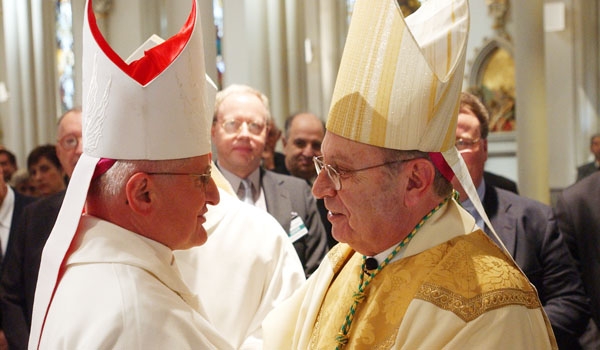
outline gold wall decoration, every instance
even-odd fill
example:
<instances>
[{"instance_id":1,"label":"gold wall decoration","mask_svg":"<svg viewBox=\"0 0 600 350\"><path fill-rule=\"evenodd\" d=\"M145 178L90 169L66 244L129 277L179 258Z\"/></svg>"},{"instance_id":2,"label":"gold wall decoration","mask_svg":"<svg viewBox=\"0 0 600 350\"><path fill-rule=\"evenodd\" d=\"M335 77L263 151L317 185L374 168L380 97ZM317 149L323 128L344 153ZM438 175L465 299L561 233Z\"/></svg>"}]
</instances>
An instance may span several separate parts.
<instances>
[{"instance_id":1,"label":"gold wall decoration","mask_svg":"<svg viewBox=\"0 0 600 350\"><path fill-rule=\"evenodd\" d=\"M506 30L506 22L510 7L509 0L486 0L489 16L490 14L494 21L492 28L496 31L496 35L500 37L505 38L510 40L510 36L508 34Z\"/></svg>"},{"instance_id":2,"label":"gold wall decoration","mask_svg":"<svg viewBox=\"0 0 600 350\"><path fill-rule=\"evenodd\" d=\"M479 97L488 109L490 116L490 132L505 131L513 131L516 127L515 102L515 65L513 55L513 47L511 42L506 39L499 37L486 41L483 47L478 53L471 67L469 78L469 91Z\"/></svg>"},{"instance_id":3,"label":"gold wall decoration","mask_svg":"<svg viewBox=\"0 0 600 350\"><path fill-rule=\"evenodd\" d=\"M495 36L491 39L484 39L483 47L476 53L476 57L472 63L468 75L469 91L479 97L489 110L490 118L490 132L514 131L516 127L515 102L515 65L513 51L513 46L510 35L506 30L506 24L510 9L509 0L486 0L489 14L493 20L492 28L495 32Z\"/></svg>"}]
</instances>

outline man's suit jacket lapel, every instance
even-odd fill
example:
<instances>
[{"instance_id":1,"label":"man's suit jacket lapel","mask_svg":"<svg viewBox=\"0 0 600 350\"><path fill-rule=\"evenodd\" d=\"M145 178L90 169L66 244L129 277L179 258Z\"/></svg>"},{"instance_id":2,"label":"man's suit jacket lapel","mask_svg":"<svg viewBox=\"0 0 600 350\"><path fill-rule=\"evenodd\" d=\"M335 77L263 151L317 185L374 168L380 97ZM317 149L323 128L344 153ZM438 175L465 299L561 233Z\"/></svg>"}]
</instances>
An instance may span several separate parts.
<instances>
[{"instance_id":1,"label":"man's suit jacket lapel","mask_svg":"<svg viewBox=\"0 0 600 350\"><path fill-rule=\"evenodd\" d=\"M501 239L511 256L515 257L516 241L516 223L517 219L510 210L512 205L509 203L501 202L496 188L490 185L486 184L485 194L483 204L485 210L496 232ZM491 235L491 231L486 228L486 233L495 241L497 240Z\"/></svg>"},{"instance_id":2,"label":"man's suit jacket lapel","mask_svg":"<svg viewBox=\"0 0 600 350\"><path fill-rule=\"evenodd\" d=\"M268 172L261 168L260 170L261 178L261 185L265 196L265 200L268 211L281 225L288 234L290 228L292 208L291 203L290 196L287 190L283 185L283 180L277 179Z\"/></svg>"}]
</instances>

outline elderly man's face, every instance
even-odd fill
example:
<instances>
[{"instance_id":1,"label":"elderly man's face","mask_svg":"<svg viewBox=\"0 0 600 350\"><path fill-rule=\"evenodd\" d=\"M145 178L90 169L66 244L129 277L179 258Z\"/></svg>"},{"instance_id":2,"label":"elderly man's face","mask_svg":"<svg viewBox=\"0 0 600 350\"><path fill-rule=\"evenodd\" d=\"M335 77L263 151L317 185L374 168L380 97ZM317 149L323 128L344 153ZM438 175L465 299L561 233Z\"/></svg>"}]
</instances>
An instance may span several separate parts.
<instances>
[{"instance_id":1,"label":"elderly man's face","mask_svg":"<svg viewBox=\"0 0 600 350\"><path fill-rule=\"evenodd\" d=\"M403 175L404 167L399 170L393 170L385 166L378 167L341 176L341 190L335 190L335 185L330 179L325 169L319 174L313 185L313 194L318 198L324 198L325 207L329 210L328 219L332 224L332 235L337 241L347 243L360 254L373 255L399 241L393 235L404 220L403 200L406 190L407 176ZM325 164L329 164L340 172L352 170L385 163L384 155L379 148L350 140L331 133L326 133L322 145L323 159Z\"/></svg>"},{"instance_id":2,"label":"elderly man's face","mask_svg":"<svg viewBox=\"0 0 600 350\"><path fill-rule=\"evenodd\" d=\"M244 178L260 166L262 153L265 147L266 135L266 120L268 113L262 102L257 96L247 93L235 93L226 97L220 106L217 115L217 119L213 126L211 131L213 143L216 149L218 162L222 167L240 177Z\"/></svg>"},{"instance_id":3,"label":"elderly man's face","mask_svg":"<svg viewBox=\"0 0 600 350\"><path fill-rule=\"evenodd\" d=\"M156 212L160 213L161 217L157 226L165 226L156 228L160 237L154 238L172 249L186 249L204 244L207 239L207 233L203 225L206 221L205 215L208 210L207 204L216 205L220 199L217 187L213 179L194 176L189 174L207 174L211 168L211 155L205 155L192 158L188 165L175 172L183 175L165 175L155 174L151 180L157 183L157 194L159 207Z\"/></svg>"},{"instance_id":4,"label":"elderly man's face","mask_svg":"<svg viewBox=\"0 0 600 350\"><path fill-rule=\"evenodd\" d=\"M288 137L283 140L285 157L285 164L288 171L293 175L311 181L316 175L312 157L321 155L321 145L324 135L324 130L322 122L315 116L311 114L302 114L295 117L288 132Z\"/></svg>"},{"instance_id":5,"label":"elderly man's face","mask_svg":"<svg viewBox=\"0 0 600 350\"><path fill-rule=\"evenodd\" d=\"M70 112L64 116L58 127L57 137L58 141L56 147L57 156L64 170L68 177L71 177L77 162L82 153L82 116L80 112Z\"/></svg>"}]
</instances>

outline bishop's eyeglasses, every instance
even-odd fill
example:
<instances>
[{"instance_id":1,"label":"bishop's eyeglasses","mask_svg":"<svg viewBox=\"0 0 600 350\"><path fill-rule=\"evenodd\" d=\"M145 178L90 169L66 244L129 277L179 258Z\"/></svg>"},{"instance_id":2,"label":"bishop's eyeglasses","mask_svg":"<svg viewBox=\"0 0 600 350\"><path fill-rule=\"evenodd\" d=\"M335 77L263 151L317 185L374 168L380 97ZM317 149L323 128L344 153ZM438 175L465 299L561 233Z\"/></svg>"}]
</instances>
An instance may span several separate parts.
<instances>
[{"instance_id":1,"label":"bishop's eyeglasses","mask_svg":"<svg viewBox=\"0 0 600 350\"><path fill-rule=\"evenodd\" d=\"M400 160L390 161L379 164L358 169L344 170L338 170L331 165L323 162L323 156L314 156L313 160L317 174L318 176L322 170L325 169L329 178L334 185L336 191L340 191L342 187L341 180L342 177L350 174L358 172L372 169L392 164L397 163L413 160L414 158Z\"/></svg>"},{"instance_id":2,"label":"bishop's eyeglasses","mask_svg":"<svg viewBox=\"0 0 600 350\"><path fill-rule=\"evenodd\" d=\"M209 184L211 177L211 171L210 169L205 173L201 174L193 173L185 173L163 172L146 172L146 174L151 175L169 175L173 176L182 175L187 175L193 178L194 180L194 184L198 187L205 187Z\"/></svg>"}]
</instances>

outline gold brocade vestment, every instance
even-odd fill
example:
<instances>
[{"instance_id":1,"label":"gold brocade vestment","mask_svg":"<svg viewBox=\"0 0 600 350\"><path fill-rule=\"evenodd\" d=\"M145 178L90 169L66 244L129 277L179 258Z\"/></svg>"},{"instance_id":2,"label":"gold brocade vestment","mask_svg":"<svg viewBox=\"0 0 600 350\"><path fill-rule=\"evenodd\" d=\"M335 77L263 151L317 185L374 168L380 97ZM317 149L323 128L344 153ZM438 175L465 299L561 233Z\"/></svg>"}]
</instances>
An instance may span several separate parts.
<instances>
[{"instance_id":1,"label":"gold brocade vestment","mask_svg":"<svg viewBox=\"0 0 600 350\"><path fill-rule=\"evenodd\" d=\"M375 277L365 291L366 299L358 306L349 333L349 341L345 349L387 349L395 347L399 329L408 307L414 299L421 299L453 313L465 322L469 322L487 311L512 305L519 305L531 309L541 308L536 293L527 280L507 257L495 246L491 244L488 237L480 230L467 235L460 236L423 252L393 262L383 268ZM320 310L310 342L312 349L334 349L337 345L335 339L353 301L353 295L359 283L362 256L348 249L329 256L339 257L339 261L332 261L333 267L343 265L329 289ZM342 250L343 246L339 245L333 249ZM424 318L422 322L436 322Z\"/></svg>"}]
</instances>

